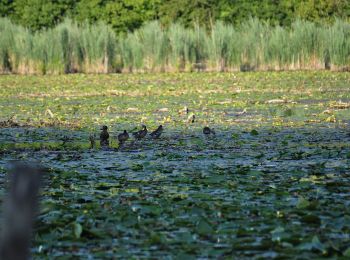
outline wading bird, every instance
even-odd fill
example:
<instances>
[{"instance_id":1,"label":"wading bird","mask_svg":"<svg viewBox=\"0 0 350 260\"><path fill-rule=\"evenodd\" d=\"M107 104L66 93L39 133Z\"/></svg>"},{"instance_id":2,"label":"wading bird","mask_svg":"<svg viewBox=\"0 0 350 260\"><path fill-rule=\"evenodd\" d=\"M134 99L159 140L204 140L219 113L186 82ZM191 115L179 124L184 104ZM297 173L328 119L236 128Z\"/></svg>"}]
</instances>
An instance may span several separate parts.
<instances>
[{"instance_id":1,"label":"wading bird","mask_svg":"<svg viewBox=\"0 0 350 260\"><path fill-rule=\"evenodd\" d=\"M89 136L90 145L90 149L94 149L96 145L95 136L96 135L92 134Z\"/></svg>"},{"instance_id":2,"label":"wading bird","mask_svg":"<svg viewBox=\"0 0 350 260\"><path fill-rule=\"evenodd\" d=\"M100 143L101 147L108 147L109 145L109 138L108 127L106 126L104 126L100 129L102 130L100 134Z\"/></svg>"},{"instance_id":3,"label":"wading bird","mask_svg":"<svg viewBox=\"0 0 350 260\"><path fill-rule=\"evenodd\" d=\"M210 128L206 126L206 127L203 128L203 134L206 136L208 136L212 134L213 135L215 135L216 134L214 130L215 129L210 129Z\"/></svg>"},{"instance_id":4,"label":"wading bird","mask_svg":"<svg viewBox=\"0 0 350 260\"><path fill-rule=\"evenodd\" d=\"M133 135L135 138L135 139L139 140L143 138L147 135L148 131L146 126L144 125L142 125L142 130L138 131L133 133Z\"/></svg>"},{"instance_id":5,"label":"wading bird","mask_svg":"<svg viewBox=\"0 0 350 260\"><path fill-rule=\"evenodd\" d=\"M123 132L124 133L119 134L117 138L118 138L119 144L120 145L124 144L129 138L129 135L125 129Z\"/></svg>"},{"instance_id":6,"label":"wading bird","mask_svg":"<svg viewBox=\"0 0 350 260\"><path fill-rule=\"evenodd\" d=\"M151 133L150 132L150 136L154 139L158 139L161 135L163 131L163 127L161 124L156 130Z\"/></svg>"}]
</instances>

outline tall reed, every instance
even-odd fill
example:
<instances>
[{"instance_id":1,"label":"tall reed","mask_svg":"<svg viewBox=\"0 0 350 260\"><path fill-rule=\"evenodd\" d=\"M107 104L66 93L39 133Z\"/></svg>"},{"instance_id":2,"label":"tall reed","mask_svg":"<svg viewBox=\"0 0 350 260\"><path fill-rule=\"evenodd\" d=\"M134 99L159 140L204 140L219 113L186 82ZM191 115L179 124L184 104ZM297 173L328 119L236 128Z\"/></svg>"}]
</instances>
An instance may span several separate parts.
<instances>
[{"instance_id":1,"label":"tall reed","mask_svg":"<svg viewBox=\"0 0 350 260\"><path fill-rule=\"evenodd\" d=\"M342 70L350 68L350 23L337 19L333 25L322 25L300 20L296 21L288 28L277 26L272 26L268 23L252 18L240 25L235 26L218 21L208 30L197 25L188 29L180 24L172 24L168 27L163 27L157 20L146 24L136 31L117 36L108 25L101 22L95 24L83 23L79 24L68 19L54 28L38 32L32 32L23 27L14 24L5 18L0 18L0 73L20 73L24 74L39 73L43 74L80 73L141 72L170 71L225 71L319 69L329 69Z\"/></svg>"}]
</instances>

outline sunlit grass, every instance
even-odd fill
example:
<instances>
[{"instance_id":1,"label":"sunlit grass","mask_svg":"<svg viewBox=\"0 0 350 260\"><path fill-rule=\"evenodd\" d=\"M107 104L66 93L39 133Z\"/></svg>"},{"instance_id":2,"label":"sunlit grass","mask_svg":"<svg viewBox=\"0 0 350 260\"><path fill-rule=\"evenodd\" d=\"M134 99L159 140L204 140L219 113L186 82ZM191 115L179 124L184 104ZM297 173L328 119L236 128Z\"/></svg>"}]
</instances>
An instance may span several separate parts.
<instances>
[{"instance_id":1,"label":"sunlit grass","mask_svg":"<svg viewBox=\"0 0 350 260\"><path fill-rule=\"evenodd\" d=\"M117 37L109 26L101 22L91 25L87 23L78 24L70 20L65 21L54 28L39 32L33 33L20 26L13 24L8 19L0 18L0 73L39 74L90 73L130 72L226 71L275 70L321 70L325 69L342 70L349 69L350 47L350 26L347 21L337 20L331 25L320 25L305 21L295 21L290 28L276 27L255 19L250 19L240 25L235 26L218 22L208 30L198 26L187 28L179 24L173 24L168 27L164 27L157 21L147 23L139 29Z\"/></svg>"}]
</instances>

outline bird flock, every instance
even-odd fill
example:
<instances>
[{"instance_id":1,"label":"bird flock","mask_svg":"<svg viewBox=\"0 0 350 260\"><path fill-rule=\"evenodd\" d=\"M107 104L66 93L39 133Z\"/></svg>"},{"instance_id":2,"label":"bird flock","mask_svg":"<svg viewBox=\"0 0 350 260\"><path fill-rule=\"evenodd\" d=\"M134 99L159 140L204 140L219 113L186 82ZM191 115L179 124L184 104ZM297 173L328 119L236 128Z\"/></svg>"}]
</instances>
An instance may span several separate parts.
<instances>
[{"instance_id":1,"label":"bird flock","mask_svg":"<svg viewBox=\"0 0 350 260\"><path fill-rule=\"evenodd\" d=\"M100 136L100 146L103 147L109 147L109 139L110 135L108 131L108 127L106 126L102 126ZM135 139L136 140L140 140L144 138L148 134L148 130L146 126L147 125L142 125L142 129L138 131L132 133L132 134ZM121 146L130 138L129 133L125 129L123 132L117 135L117 139L119 143L119 146ZM157 129L150 133L150 136L154 139L158 139L161 135L163 131L163 127L161 124ZM94 142L94 137L90 136L91 147L94 147L95 143Z\"/></svg>"},{"instance_id":2,"label":"bird flock","mask_svg":"<svg viewBox=\"0 0 350 260\"><path fill-rule=\"evenodd\" d=\"M140 130L132 133L134 140L140 140L145 138L148 133L152 139L156 139L160 138L165 128L161 125L155 130L153 132L149 133L146 125L142 125ZM100 140L100 144L101 148L108 148L110 144L109 140L110 136L108 131L108 127L105 125L101 127ZM178 111L180 115L188 115L187 119L187 123L193 123L196 121L196 117L194 113L191 113L186 105L184 108ZM119 143L119 147L122 147L125 143L130 137L129 133L125 129L123 132L118 134L116 138ZM215 130L207 126L203 128L203 134L207 137L216 135ZM95 135L89 135L90 144L90 148L95 148L96 146Z\"/></svg>"},{"instance_id":3,"label":"bird flock","mask_svg":"<svg viewBox=\"0 0 350 260\"><path fill-rule=\"evenodd\" d=\"M101 148L108 148L110 144L109 140L110 136L109 132L108 131L108 127L105 125L101 127L100 140L100 144ZM147 129L146 125L142 125L141 130L132 133L132 137L133 136L135 140L140 140L146 137L148 133L148 129ZM119 143L119 147L121 147L128 139L129 141L130 136L126 129L123 132L117 135L117 139ZM159 139L164 130L164 128L162 125L158 125L160 126L155 130L149 134L152 139ZM216 135L215 131L207 126L203 128L203 134L206 136L214 136ZM90 134L89 138L90 142L90 148L94 148L96 145L95 136Z\"/></svg>"}]
</instances>

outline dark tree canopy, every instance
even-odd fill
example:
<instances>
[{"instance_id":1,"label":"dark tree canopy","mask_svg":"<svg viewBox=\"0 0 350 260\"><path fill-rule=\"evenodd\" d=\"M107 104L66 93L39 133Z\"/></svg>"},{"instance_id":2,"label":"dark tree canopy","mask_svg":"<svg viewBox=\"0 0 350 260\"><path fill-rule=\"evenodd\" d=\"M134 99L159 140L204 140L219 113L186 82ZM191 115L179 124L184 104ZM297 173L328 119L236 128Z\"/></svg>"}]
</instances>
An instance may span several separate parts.
<instances>
[{"instance_id":1,"label":"dark tree canopy","mask_svg":"<svg viewBox=\"0 0 350 260\"><path fill-rule=\"evenodd\" d=\"M10 10L14 11L8 15L13 18L13 20L34 30L38 30L44 28L53 26L64 19L64 17L74 10L75 6L74 1L68 0L53 0L49 1L45 0L13 0L11 6Z\"/></svg>"},{"instance_id":2,"label":"dark tree canopy","mask_svg":"<svg viewBox=\"0 0 350 260\"><path fill-rule=\"evenodd\" d=\"M121 32L130 31L141 26L145 21L157 19L157 10L161 0L124 0L120 1L110 0L80 0L76 7L74 18L79 21L83 21L87 20L92 22L100 20L104 21L111 25L117 32Z\"/></svg>"},{"instance_id":3,"label":"dark tree canopy","mask_svg":"<svg viewBox=\"0 0 350 260\"><path fill-rule=\"evenodd\" d=\"M219 12L217 2L219 1L213 0L165 0L160 7L159 11L159 15L163 23L168 24L175 22L180 22L186 25L200 24L201 25L208 25L213 22L216 18Z\"/></svg>"},{"instance_id":4,"label":"dark tree canopy","mask_svg":"<svg viewBox=\"0 0 350 260\"><path fill-rule=\"evenodd\" d=\"M6 16L11 16L13 12L14 5L13 4L13 0L0 0L0 15L1 17Z\"/></svg>"},{"instance_id":5,"label":"dark tree canopy","mask_svg":"<svg viewBox=\"0 0 350 260\"><path fill-rule=\"evenodd\" d=\"M78 21L105 21L113 27L117 33L131 31L139 27L146 21L158 19L165 25L175 22L179 22L187 26L197 24L209 26L216 20L237 24L242 23L250 17L255 17L276 24L287 26L297 18L324 23L330 23L335 17L350 19L350 0L344 0L221 0L75 0L0 0L0 16L9 17L14 21L35 30L51 27L68 17Z\"/></svg>"}]
</instances>

